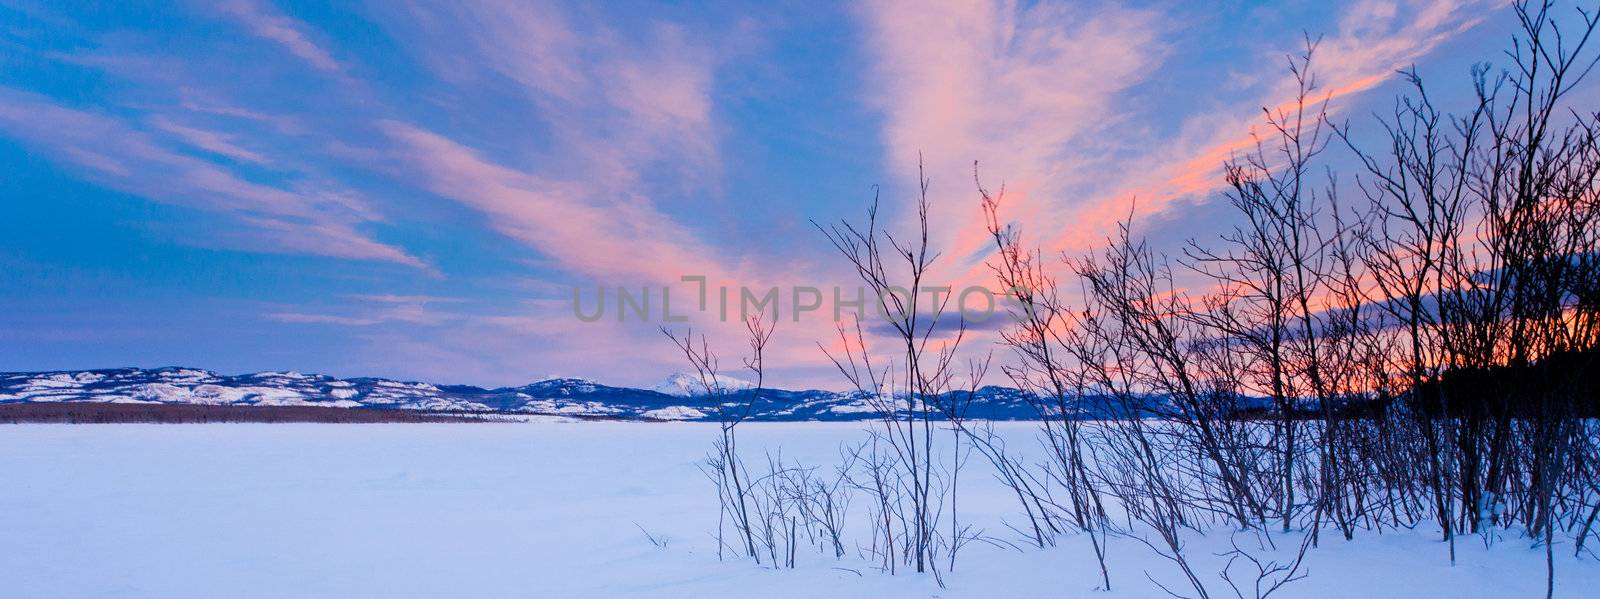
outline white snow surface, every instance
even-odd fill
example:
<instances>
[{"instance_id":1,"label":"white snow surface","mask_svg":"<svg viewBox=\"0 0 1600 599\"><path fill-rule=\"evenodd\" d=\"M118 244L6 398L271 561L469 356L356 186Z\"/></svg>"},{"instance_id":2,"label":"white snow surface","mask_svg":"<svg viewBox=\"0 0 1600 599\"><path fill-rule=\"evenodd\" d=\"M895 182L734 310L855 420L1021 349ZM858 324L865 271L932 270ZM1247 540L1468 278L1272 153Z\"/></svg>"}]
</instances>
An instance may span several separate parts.
<instances>
[{"instance_id":1,"label":"white snow surface","mask_svg":"<svg viewBox=\"0 0 1600 599\"><path fill-rule=\"evenodd\" d=\"M718 561L712 535L717 521L712 489L697 467L717 432L714 424L576 422L544 419L527 423L350 425L9 425L0 427L0 572L0 597L755 597L766 599L830 597L1166 597L1145 576L1181 585L1173 567L1133 540L1112 538L1109 545L1113 592L1103 592L1088 539L1068 534L1053 549L1015 549L982 543L968 544L943 590L928 576L880 573L853 555L842 560L802 551L796 570L772 570L735 558ZM1425 526L1412 531L1361 534L1347 543L1329 529L1307 559L1308 576L1273 597L1449 597L1453 599L1543 596L1544 554L1513 535L1486 548L1479 537L1462 537L1453 568L1434 530ZM832 465L842 441L861 439L863 423L743 424L740 445L756 464L768 449L811 464ZM1020 516L1014 502L974 458L962 478L961 517L995 537L1023 544L1001 521ZM1570 545L1557 547L1557 597L1582 597L1600 585L1600 562L1572 557ZM1204 577L1226 593L1215 573L1227 533L1189 539L1189 551ZM997 424L1016 448L1032 443L1032 424ZM668 541L665 549L652 546L640 529Z\"/></svg>"},{"instance_id":2,"label":"white snow surface","mask_svg":"<svg viewBox=\"0 0 1600 599\"><path fill-rule=\"evenodd\" d=\"M685 420L705 417L707 415L702 411L692 407L682 406L668 406L670 407L648 410L641 414L645 418L659 420Z\"/></svg>"}]
</instances>

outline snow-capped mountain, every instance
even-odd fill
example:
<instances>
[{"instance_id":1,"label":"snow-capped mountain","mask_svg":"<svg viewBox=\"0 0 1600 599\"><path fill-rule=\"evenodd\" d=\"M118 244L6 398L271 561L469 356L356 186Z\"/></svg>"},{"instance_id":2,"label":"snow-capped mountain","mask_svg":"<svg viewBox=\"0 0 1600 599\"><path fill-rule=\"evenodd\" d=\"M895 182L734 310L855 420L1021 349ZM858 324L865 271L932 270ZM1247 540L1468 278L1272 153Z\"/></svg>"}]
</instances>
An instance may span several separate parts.
<instances>
[{"instance_id":1,"label":"snow-capped mountain","mask_svg":"<svg viewBox=\"0 0 1600 599\"><path fill-rule=\"evenodd\" d=\"M654 389L615 387L577 378L551 378L518 387L486 388L462 385L440 385L375 378L341 379L324 375L281 372L223 375L200 369L170 367L153 369L127 368L80 371L0 373L0 403L90 402L259 406L310 406L334 408L385 409L448 413L498 413L651 420L717 420L720 410L730 409L754 392L752 383L729 377L719 377L717 384L729 392L718 406L695 375L675 375ZM866 393L762 389L747 418L754 420L868 420L878 417ZM968 417L1008 420L1036 418L1036 413L1021 391L1002 387L984 387L971 401Z\"/></svg>"},{"instance_id":2,"label":"snow-capped mountain","mask_svg":"<svg viewBox=\"0 0 1600 599\"><path fill-rule=\"evenodd\" d=\"M671 375L663 382L652 388L655 392L678 397L693 397L709 395L707 383L697 374L679 372ZM756 387L754 383L733 377L719 374L709 386L714 387L720 392L738 391L752 389Z\"/></svg>"}]
</instances>

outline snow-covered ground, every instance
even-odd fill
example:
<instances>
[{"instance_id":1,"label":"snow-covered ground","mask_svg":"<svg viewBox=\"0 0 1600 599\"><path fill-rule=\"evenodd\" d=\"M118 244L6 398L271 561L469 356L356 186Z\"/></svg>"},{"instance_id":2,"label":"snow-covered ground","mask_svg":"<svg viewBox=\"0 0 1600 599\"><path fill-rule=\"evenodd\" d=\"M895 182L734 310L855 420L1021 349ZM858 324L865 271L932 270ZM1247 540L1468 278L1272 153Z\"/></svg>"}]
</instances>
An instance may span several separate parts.
<instances>
[{"instance_id":1,"label":"snow-covered ground","mask_svg":"<svg viewBox=\"0 0 1600 599\"><path fill-rule=\"evenodd\" d=\"M715 434L714 425L574 422L495 424L303 425L29 425L0 427L0 597L764 597L1163 597L1145 574L1178 585L1177 572L1133 540L1111 539L1112 593L1096 592L1099 575L1087 540L1067 537L1057 549L1021 551L983 543L966 546L945 590L928 577L879 574L862 561L802 553L796 570L771 570L736 559L718 562L712 535L717 515L711 488L696 466ZM1309 576L1273 597L1449 597L1453 599L1543 596L1544 554L1513 535L1486 549L1480 537L1462 538L1454 568L1431 529L1403 533L1363 534L1347 543L1330 534L1308 556ZM819 464L834 463L840 441L860 438L863 423L744 424L740 448L759 458L762 448L782 449L784 456ZM1000 520L1013 516L1014 504L975 460L963 476L961 514L993 536L1019 540ZM1557 596L1584 597L1600 586L1600 562L1575 559L1565 544L1557 552ZM1188 550L1212 583L1226 532L1192 540ZM1032 433L1027 423L1002 428L1021 447ZM641 529L667 542L654 546Z\"/></svg>"}]
</instances>

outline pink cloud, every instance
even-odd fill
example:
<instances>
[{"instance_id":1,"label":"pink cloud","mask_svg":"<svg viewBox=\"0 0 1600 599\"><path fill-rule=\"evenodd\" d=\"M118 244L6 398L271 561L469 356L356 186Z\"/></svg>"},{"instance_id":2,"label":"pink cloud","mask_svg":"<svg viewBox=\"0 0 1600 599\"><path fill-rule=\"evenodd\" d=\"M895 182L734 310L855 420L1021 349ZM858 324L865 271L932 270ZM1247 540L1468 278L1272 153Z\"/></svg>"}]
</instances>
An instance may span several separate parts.
<instances>
[{"instance_id":1,"label":"pink cloud","mask_svg":"<svg viewBox=\"0 0 1600 599\"><path fill-rule=\"evenodd\" d=\"M1133 197L1140 215L1158 214L1180 201L1200 201L1221 184L1221 163L1252 144L1249 132L1262 124L1260 106L1279 107L1294 97L1282 57L1294 48L1280 49L1245 67L1255 80L1279 81L1243 103L1199 112L1187 119L1176 136L1147 139L1136 124L1141 117L1121 102L1125 90L1147 78L1176 48L1163 42L1165 17L1151 12L1110 8L1079 17L1058 6L1020 6L1011 2L974 0L933 10L918 3L880 2L863 9L881 89L873 95L888 119L883 133L892 168L909 173L921 152L931 176L936 215L935 243L953 257L983 256L987 243L970 176L973 160L979 161L986 185L1006 189L1005 219L1022 222L1048 253L1081 250L1099 241L1116 221L1126 217ZM1440 43L1478 23L1497 1L1451 0L1399 2L1368 0L1345 9L1334 33L1321 42L1314 67L1323 93L1339 98L1371 90L1398 69L1422 58ZM952 281L985 282L990 275L981 262L952 265Z\"/></svg>"},{"instance_id":2,"label":"pink cloud","mask_svg":"<svg viewBox=\"0 0 1600 599\"><path fill-rule=\"evenodd\" d=\"M1202 201L1205 195L1222 187L1222 163L1255 145L1250 133L1266 126L1260 107L1287 111L1295 95L1295 83L1289 79L1282 56L1293 50L1287 48L1272 60L1264 57L1257 69L1265 69L1263 77L1280 81L1260 96L1234 109L1214 111L1194 116L1186 124L1184 137L1159 146L1163 149L1145 156L1134 175L1123 180L1113 191L1076 207L1054 236L1044 239L1046 249L1077 251L1100 240L1113 223L1128 216L1131 199L1136 198L1137 217L1161 213L1180 201ZM1312 66L1318 87L1315 98L1328 98L1330 113L1341 110L1341 100L1366 92L1389 80L1397 70L1409 66L1432 52L1438 45L1482 22L1488 10L1505 4L1498 0L1421 0L1413 1L1365 0L1349 7L1340 19L1337 32L1323 38L1317 47Z\"/></svg>"},{"instance_id":3,"label":"pink cloud","mask_svg":"<svg viewBox=\"0 0 1600 599\"><path fill-rule=\"evenodd\" d=\"M1073 148L1095 147L1092 137L1114 123L1117 95L1144 78L1167 50L1159 41L1161 17L1153 12L1108 8L1078 15L1070 7L1054 5L1019 6L1011 2L969 1L932 7L920 2L869 3L862 11L876 65L876 88L870 96L886 116L885 138L892 173L913 173L920 156L931 178L935 245L953 257L969 257L990 243L977 223L982 223L972 179L973 160L982 161L984 173L1002 175L1018 216L1043 215L1081 164ZM900 195L910 196L909 184Z\"/></svg>"},{"instance_id":4,"label":"pink cloud","mask_svg":"<svg viewBox=\"0 0 1600 599\"><path fill-rule=\"evenodd\" d=\"M684 275L704 275L716 280L731 278L731 271L714 259L717 254L627 186L618 184L618 179L625 183L628 177L582 176L571 179L537 175L493 163L472 149L437 134L397 122L386 122L382 127L399 145L400 158L421 178L421 184L437 194L483 212L494 230L534 247L570 271L602 280L632 283L675 283Z\"/></svg>"},{"instance_id":5,"label":"pink cloud","mask_svg":"<svg viewBox=\"0 0 1600 599\"><path fill-rule=\"evenodd\" d=\"M312 41L299 21L273 12L269 8L248 0L229 0L218 7L244 24L258 37L277 43L291 53L317 69L331 73L343 73L340 64L323 48Z\"/></svg>"},{"instance_id":6,"label":"pink cloud","mask_svg":"<svg viewBox=\"0 0 1600 599\"><path fill-rule=\"evenodd\" d=\"M531 109L548 126L552 139L529 160L502 163L444 133L392 120L379 125L398 146L394 153L429 191L483 212L493 230L535 248L569 273L626 284L677 282L681 275L703 275L715 280L733 278L737 260L724 260L693 231L658 208L660 187L679 191L712 187L718 170L712 97L714 55L678 25L655 22L636 38L549 3L476 0L429 7L413 6L407 17L426 33L413 47L444 80L475 81L485 75L502 77L516 83ZM645 183L641 172L675 172L679 177Z\"/></svg>"},{"instance_id":7,"label":"pink cloud","mask_svg":"<svg viewBox=\"0 0 1600 599\"><path fill-rule=\"evenodd\" d=\"M427 33L414 48L443 80L477 84L485 73L515 82L554 137L546 163L565 169L576 169L629 186L643 198L635 173L646 167L666 168L683 176L686 188L710 186L718 173L712 96L714 53L696 38L704 33L691 33L672 23L652 23L643 35L622 32L551 3L492 0L470 0L425 8L413 7L410 17Z\"/></svg>"},{"instance_id":8,"label":"pink cloud","mask_svg":"<svg viewBox=\"0 0 1600 599\"><path fill-rule=\"evenodd\" d=\"M268 159L257 153L238 146L229 135L212 131L181 125L164 118L158 118L151 121L154 126L177 136L194 147L237 160L259 164L266 164Z\"/></svg>"},{"instance_id":9,"label":"pink cloud","mask_svg":"<svg viewBox=\"0 0 1600 599\"><path fill-rule=\"evenodd\" d=\"M333 324L351 326L365 326L378 324L385 321L376 318L293 312L278 312L268 314L266 318L280 322L304 324L308 323L321 324Z\"/></svg>"}]
</instances>

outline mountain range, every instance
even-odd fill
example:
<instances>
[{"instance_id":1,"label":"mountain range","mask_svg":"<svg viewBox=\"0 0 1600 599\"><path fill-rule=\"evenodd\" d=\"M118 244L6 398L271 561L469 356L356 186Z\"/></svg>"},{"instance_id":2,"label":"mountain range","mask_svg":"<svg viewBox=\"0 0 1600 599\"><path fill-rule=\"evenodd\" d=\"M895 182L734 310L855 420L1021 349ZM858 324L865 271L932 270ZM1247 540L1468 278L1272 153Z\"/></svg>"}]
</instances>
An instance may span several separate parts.
<instances>
[{"instance_id":1,"label":"mountain range","mask_svg":"<svg viewBox=\"0 0 1600 599\"><path fill-rule=\"evenodd\" d=\"M579 378L550 378L515 387L487 388L464 385L442 385L377 378L339 378L323 375L279 371L228 376L196 368L169 367L152 369L128 368L73 371L0 373L0 404L67 402L233 406L293 406L344 409L402 410L430 413L543 415L638 420L681 421L717 421L719 409L730 409L755 392L749 382L729 377L718 377L722 407L706 391L698 376L679 373L652 389L610 386ZM761 389L747 416L753 421L869 420L877 417L869 395L861 392ZM972 396L966 415L971 419L1022 420L1038 418L1025 393L1009 387L985 386Z\"/></svg>"}]
</instances>

